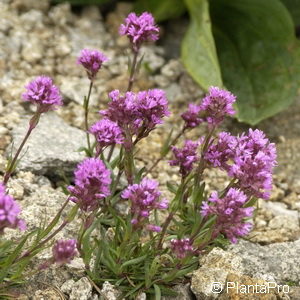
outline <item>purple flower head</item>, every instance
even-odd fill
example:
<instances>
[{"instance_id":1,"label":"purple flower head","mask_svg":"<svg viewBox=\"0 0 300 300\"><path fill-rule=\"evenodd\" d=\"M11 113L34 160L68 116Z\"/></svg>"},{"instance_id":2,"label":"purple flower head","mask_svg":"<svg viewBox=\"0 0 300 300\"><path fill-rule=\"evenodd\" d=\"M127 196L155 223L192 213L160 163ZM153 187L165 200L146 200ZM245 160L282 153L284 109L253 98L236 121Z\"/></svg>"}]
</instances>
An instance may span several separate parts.
<instances>
[{"instance_id":1,"label":"purple flower head","mask_svg":"<svg viewBox=\"0 0 300 300\"><path fill-rule=\"evenodd\" d=\"M228 162L232 159L234 158L236 146L237 144L237 140L235 136L233 136L226 132L220 132L217 141L209 146L207 150L204 154L204 159L210 164L214 167L218 167L227 171L229 170L230 166Z\"/></svg>"},{"instance_id":2,"label":"purple flower head","mask_svg":"<svg viewBox=\"0 0 300 300\"><path fill-rule=\"evenodd\" d=\"M236 100L236 97L228 91L220 89L217 87L210 87L208 95L202 100L200 107L203 112L205 112L206 116L205 120L212 126L216 126L220 124L223 120L226 115L234 115L235 111L233 108L233 104Z\"/></svg>"},{"instance_id":3,"label":"purple flower head","mask_svg":"<svg viewBox=\"0 0 300 300\"><path fill-rule=\"evenodd\" d=\"M131 202L131 212L133 216L132 223L136 225L141 225L146 222L150 215L152 210L157 209L168 209L168 200L164 199L160 201L159 200L161 193L158 189L158 182L154 180L143 178L143 180L138 184L129 185L122 193L121 196L124 199L129 199ZM147 229L153 231L158 231L158 226L152 225L151 224L150 228L148 224Z\"/></svg>"},{"instance_id":4,"label":"purple flower head","mask_svg":"<svg viewBox=\"0 0 300 300\"><path fill-rule=\"evenodd\" d=\"M118 124L121 128L125 128L131 124L134 127L136 127L135 122L137 118L138 114L137 107L135 99L135 93L131 92L125 92L125 96L121 96L119 90L115 90L109 93L109 97L111 101L108 106L108 109L100 111L100 114L105 117Z\"/></svg>"},{"instance_id":5,"label":"purple flower head","mask_svg":"<svg viewBox=\"0 0 300 300\"><path fill-rule=\"evenodd\" d=\"M104 163L100 159L94 158L87 158L78 165L75 171L75 186L69 186L68 189L71 194L70 200L76 202L74 203L79 203L80 207L83 211L89 211L93 210L99 206L99 200L100 200L110 195L109 185L111 184L110 171L106 167Z\"/></svg>"},{"instance_id":6,"label":"purple flower head","mask_svg":"<svg viewBox=\"0 0 300 300\"><path fill-rule=\"evenodd\" d=\"M192 241L188 238L184 238L182 239L172 239L171 242L171 249L173 253L178 257L176 258L182 259L186 257L188 255L194 252L196 250L193 248Z\"/></svg>"},{"instance_id":7,"label":"purple flower head","mask_svg":"<svg viewBox=\"0 0 300 300\"><path fill-rule=\"evenodd\" d=\"M23 99L32 103L36 104L40 113L46 112L50 110L55 110L57 106L63 105L62 98L60 94L59 90L53 83L52 78L45 76L39 76L33 80L27 85L25 87L27 91L22 95Z\"/></svg>"},{"instance_id":8,"label":"purple flower head","mask_svg":"<svg viewBox=\"0 0 300 300\"><path fill-rule=\"evenodd\" d=\"M214 231L213 235L217 236L219 233L223 233L232 243L237 243L237 237L246 236L252 228L252 224L244 221L244 218L248 218L252 216L254 209L253 207L243 207L248 199L246 195L241 191L231 187L224 198L219 198L217 192L213 192L208 200L208 202L204 202L201 209L201 214L204 216L210 216L214 215L217 217Z\"/></svg>"},{"instance_id":9,"label":"purple flower head","mask_svg":"<svg viewBox=\"0 0 300 300\"><path fill-rule=\"evenodd\" d=\"M80 54L80 55L77 60L77 63L82 65L86 70L89 78L91 80L93 80L100 69L103 63L104 62L108 60L108 58L102 53L97 50L83 49Z\"/></svg>"},{"instance_id":10,"label":"purple flower head","mask_svg":"<svg viewBox=\"0 0 300 300\"><path fill-rule=\"evenodd\" d=\"M235 156L233 160L234 162L228 171L229 175L238 179L238 185L247 195L251 195L256 197L260 197L264 199L268 199L270 195L270 191L272 188L272 173L276 163L276 151L275 144L269 142L262 131L249 129L248 135L244 134L237 138L237 146L235 150Z\"/></svg>"},{"instance_id":11,"label":"purple flower head","mask_svg":"<svg viewBox=\"0 0 300 300\"><path fill-rule=\"evenodd\" d=\"M164 91L159 89L152 89L154 90L142 91L137 94L136 104L139 116L140 123L139 126L143 128L146 132L153 130L156 125L162 123L162 118L170 115L168 108L168 102Z\"/></svg>"},{"instance_id":12,"label":"purple flower head","mask_svg":"<svg viewBox=\"0 0 300 300\"><path fill-rule=\"evenodd\" d=\"M138 16L134 13L130 13L125 20L125 24L121 24L119 31L120 35L127 35L133 46L133 48L136 52L140 48L141 44L146 41L155 41L159 39L158 32L159 34L159 29L155 23L153 16L149 12L145 12Z\"/></svg>"},{"instance_id":13,"label":"purple flower head","mask_svg":"<svg viewBox=\"0 0 300 300\"><path fill-rule=\"evenodd\" d=\"M204 119L200 118L201 107L199 105L193 104L189 104L189 106L188 110L181 115L182 118L185 122L185 127L188 128L194 128L198 126L198 125L204 121L202 120Z\"/></svg>"},{"instance_id":14,"label":"purple flower head","mask_svg":"<svg viewBox=\"0 0 300 300\"><path fill-rule=\"evenodd\" d=\"M60 240L56 241L56 242L52 249L53 257L54 262L60 265L68 263L74 258L77 253L76 249L77 247L77 241L73 239L69 239L71 240Z\"/></svg>"},{"instance_id":15,"label":"purple flower head","mask_svg":"<svg viewBox=\"0 0 300 300\"><path fill-rule=\"evenodd\" d=\"M129 130L131 135L135 134L137 135L146 136L158 124L162 123L162 118L169 115L168 104L165 94L162 90L155 89L153 90L143 91L138 93L126 92L124 96L121 96L119 90L114 90L108 94L112 101L111 101L107 110L100 111L100 114L114 122L115 122L123 129Z\"/></svg>"},{"instance_id":16,"label":"purple flower head","mask_svg":"<svg viewBox=\"0 0 300 300\"><path fill-rule=\"evenodd\" d=\"M148 231L157 232L161 232L162 230L162 228L161 227L156 225L148 224L146 227L146 228Z\"/></svg>"},{"instance_id":17,"label":"purple flower head","mask_svg":"<svg viewBox=\"0 0 300 300\"><path fill-rule=\"evenodd\" d=\"M170 160L169 162L171 166L178 166L180 167L180 171L179 171L182 176L186 176L187 175L191 172L193 168L193 164L198 160L197 151L198 145L199 147L199 142L194 142L190 140L186 140L183 148L179 148L172 146L172 150L175 157L175 159L174 160Z\"/></svg>"},{"instance_id":18,"label":"purple flower head","mask_svg":"<svg viewBox=\"0 0 300 300\"><path fill-rule=\"evenodd\" d=\"M114 122L108 119L103 119L93 124L89 130L90 134L91 132L95 137L97 142L101 148L104 147L115 144L122 144L124 139L122 130L121 129L116 122Z\"/></svg>"},{"instance_id":19,"label":"purple flower head","mask_svg":"<svg viewBox=\"0 0 300 300\"><path fill-rule=\"evenodd\" d=\"M26 225L24 220L18 218L19 213L20 215L21 210L19 206L15 200L9 195L7 195L5 191L5 187L1 182L0 184L0 234L3 233L4 229L7 228L14 228L12 229L19 228L20 230L24 230L26 229Z\"/></svg>"}]
</instances>

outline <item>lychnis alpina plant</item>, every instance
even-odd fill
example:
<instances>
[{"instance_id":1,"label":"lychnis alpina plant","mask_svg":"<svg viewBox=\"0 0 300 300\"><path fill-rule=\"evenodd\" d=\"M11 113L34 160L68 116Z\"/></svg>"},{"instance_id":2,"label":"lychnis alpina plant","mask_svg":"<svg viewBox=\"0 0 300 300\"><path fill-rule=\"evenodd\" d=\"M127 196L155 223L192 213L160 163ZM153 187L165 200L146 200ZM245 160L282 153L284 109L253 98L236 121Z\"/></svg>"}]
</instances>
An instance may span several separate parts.
<instances>
[{"instance_id":1,"label":"lychnis alpina plant","mask_svg":"<svg viewBox=\"0 0 300 300\"><path fill-rule=\"evenodd\" d=\"M37 126L40 115L62 104L58 89L53 84L51 78L39 77L27 85L24 99L37 105L37 111L29 123L29 130L14 157L9 163L0 190L0 288L5 288L21 279L31 259L47 247L52 246L52 256L31 270L31 275L55 265L59 266L68 263L78 254L84 261L86 274L96 287L108 281L116 286L122 298L134 299L143 292L160 299L162 295L176 295L171 286L184 281L191 271L197 269L199 257L216 245L223 245L228 241L235 243L250 232L252 225L251 219L257 198L268 199L272 185L272 172L276 162L276 146L269 141L261 130L250 130L236 137L227 132L218 132L218 128L226 117L234 115L234 104L236 97L228 91L212 86L203 100L198 103L190 104L186 112L181 115L182 127L174 138L170 133L160 155L150 167L136 168L135 155L139 142L149 136L170 114L165 93L159 89L131 92L137 75L142 56L140 52L142 44L158 40L159 29L150 13L144 13L139 16L131 12L120 28L120 34L128 37L131 46L132 56L129 72L128 86L126 91L112 90L108 95L109 99L108 108L99 112L99 121L89 125L89 102L95 77L107 58L97 50L83 49L77 61L86 69L90 84L88 94L84 101L85 117L85 130L87 137L87 157L76 167L72 184L67 189L69 194L54 219L46 226L25 234L21 241L10 242L4 241L6 228L25 230L25 223L19 216L21 209L14 199L8 195L5 186L15 170L19 155L31 132ZM180 181L175 184L168 183L167 187L173 196L166 198L160 190L160 183L149 175L163 161L180 174ZM228 186L220 186L217 191L209 191L205 185L205 170L216 167L229 177ZM57 234L75 218L81 219L81 226L70 240L55 240ZM185 133L199 126L206 128L206 134L193 141L189 140L181 141ZM62 219L62 211L69 209ZM90 143L92 135L95 144ZM165 160L169 152L169 159Z\"/></svg>"}]
</instances>

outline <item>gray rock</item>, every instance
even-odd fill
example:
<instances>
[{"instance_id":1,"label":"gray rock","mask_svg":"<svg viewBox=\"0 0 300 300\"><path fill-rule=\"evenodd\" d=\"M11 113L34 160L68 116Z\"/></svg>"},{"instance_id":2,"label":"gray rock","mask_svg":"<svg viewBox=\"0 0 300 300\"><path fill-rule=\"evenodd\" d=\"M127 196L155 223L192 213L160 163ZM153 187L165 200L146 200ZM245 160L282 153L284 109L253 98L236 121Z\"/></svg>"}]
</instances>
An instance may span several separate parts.
<instances>
[{"instance_id":1,"label":"gray rock","mask_svg":"<svg viewBox=\"0 0 300 300\"><path fill-rule=\"evenodd\" d=\"M82 258L78 257L75 257L71 262L67 264L67 268L72 274L76 274L79 277L83 276L85 273L85 265Z\"/></svg>"},{"instance_id":2,"label":"gray rock","mask_svg":"<svg viewBox=\"0 0 300 300\"><path fill-rule=\"evenodd\" d=\"M44 49L43 45L40 40L40 39L35 36L32 36L28 39L27 39L23 46L22 53L22 57L29 63L35 63L43 58L44 53Z\"/></svg>"},{"instance_id":3,"label":"gray rock","mask_svg":"<svg viewBox=\"0 0 300 300\"><path fill-rule=\"evenodd\" d=\"M1 98L0 99L0 115L3 111L3 102Z\"/></svg>"},{"instance_id":4,"label":"gray rock","mask_svg":"<svg viewBox=\"0 0 300 300\"><path fill-rule=\"evenodd\" d=\"M35 28L36 28L40 29L44 27L43 20L44 16L42 12L38 10L31 10L25 13L20 16L20 20L22 23L22 27L28 32L29 32Z\"/></svg>"},{"instance_id":5,"label":"gray rock","mask_svg":"<svg viewBox=\"0 0 300 300\"><path fill-rule=\"evenodd\" d=\"M183 67L181 63L177 60L173 59L171 59L167 64L163 66L161 70L161 74L168 78L172 81L176 81L183 71Z\"/></svg>"},{"instance_id":6,"label":"gray rock","mask_svg":"<svg viewBox=\"0 0 300 300\"><path fill-rule=\"evenodd\" d=\"M84 157L83 153L78 152L78 149L85 144L85 133L78 129L70 126L66 123L58 116L53 112L49 112L42 115L39 123L32 133L25 148L29 149L24 156L24 149L23 152L23 156L18 166L18 170L30 171L36 174L61 175L61 172L70 173L72 172L76 164L80 162ZM12 135L15 147L20 144L28 128L28 119L24 119L12 130Z\"/></svg>"},{"instance_id":7,"label":"gray rock","mask_svg":"<svg viewBox=\"0 0 300 300\"><path fill-rule=\"evenodd\" d=\"M193 296L193 295L190 289L190 284L184 284L186 285L181 284L174 286L173 290L178 293L177 296L170 296L164 297L161 299L166 300L189 300L194 299Z\"/></svg>"},{"instance_id":8,"label":"gray rock","mask_svg":"<svg viewBox=\"0 0 300 300\"><path fill-rule=\"evenodd\" d=\"M167 97L168 100L172 103L173 103L185 100L184 99L184 96L181 87L176 83L172 83L172 84L168 86L165 90Z\"/></svg>"},{"instance_id":9,"label":"gray rock","mask_svg":"<svg viewBox=\"0 0 300 300\"><path fill-rule=\"evenodd\" d=\"M145 293L141 293L141 294L137 296L136 300L146 300L147 298L147 297Z\"/></svg>"},{"instance_id":10,"label":"gray rock","mask_svg":"<svg viewBox=\"0 0 300 300\"><path fill-rule=\"evenodd\" d=\"M86 78L80 78L82 79L69 77L64 79L63 78L62 84L61 82L60 89L62 94L66 100L73 101L81 105L83 104L84 98L88 93L89 85L90 84L88 79ZM99 94L104 91L99 91L97 87L94 86L91 94L90 101L90 105L96 105L99 101Z\"/></svg>"},{"instance_id":11,"label":"gray rock","mask_svg":"<svg viewBox=\"0 0 300 300\"><path fill-rule=\"evenodd\" d=\"M83 277L75 283L72 288L69 299L72 300L88 300L92 295L92 286L88 279L85 277Z\"/></svg>"},{"instance_id":12,"label":"gray rock","mask_svg":"<svg viewBox=\"0 0 300 300\"><path fill-rule=\"evenodd\" d=\"M270 211L275 217L278 216L283 216L288 217L292 219L297 223L298 223L299 214L297 211L288 209L286 204L281 202L277 202L273 201L274 202L266 201L259 201L260 205L262 205L262 207Z\"/></svg>"},{"instance_id":13,"label":"gray rock","mask_svg":"<svg viewBox=\"0 0 300 300\"><path fill-rule=\"evenodd\" d=\"M220 295L215 291L226 283L226 279L228 274L232 273L241 274L242 270L242 259L237 255L230 253L219 248L214 248L208 255L201 258L200 263L201 267L193 273L191 284L191 291L195 294L196 298L200 300L205 299L216 299ZM214 285L215 282L218 285Z\"/></svg>"},{"instance_id":14,"label":"gray rock","mask_svg":"<svg viewBox=\"0 0 300 300\"><path fill-rule=\"evenodd\" d=\"M14 8L16 8L18 10L25 10L25 11L33 9L44 11L44 12L48 10L50 2L49 0L38 1L34 0L14 0L10 1L12 2L11 6Z\"/></svg>"},{"instance_id":15,"label":"gray rock","mask_svg":"<svg viewBox=\"0 0 300 300\"><path fill-rule=\"evenodd\" d=\"M148 64L148 66L152 72L154 72L158 70L164 65L165 61L163 57L163 52L164 52L163 48L155 47L156 48L152 47L146 46L148 47L141 47L140 53L143 55L144 55L143 62Z\"/></svg>"},{"instance_id":16,"label":"gray rock","mask_svg":"<svg viewBox=\"0 0 300 300\"><path fill-rule=\"evenodd\" d=\"M113 285L106 281L103 285L101 291L101 295L102 295L106 298L104 299L113 300L117 300L117 299L120 295L120 293Z\"/></svg>"},{"instance_id":17,"label":"gray rock","mask_svg":"<svg viewBox=\"0 0 300 300\"><path fill-rule=\"evenodd\" d=\"M53 23L54 24L59 27L60 26L64 27L65 26L68 24L72 24L74 20L74 17L71 12L71 7L70 3L66 2L54 6L51 8L48 14L48 15L50 19Z\"/></svg>"},{"instance_id":18,"label":"gray rock","mask_svg":"<svg viewBox=\"0 0 300 300\"><path fill-rule=\"evenodd\" d=\"M274 278L279 283L283 283L288 281L299 282L300 280L300 239L294 242L276 243L269 245L263 246L242 240L236 245L230 246L228 255L237 255L242 259L242 263L245 274L254 277L259 277L268 274Z\"/></svg>"},{"instance_id":19,"label":"gray rock","mask_svg":"<svg viewBox=\"0 0 300 300\"><path fill-rule=\"evenodd\" d=\"M66 294L70 294L75 283L76 282L72 279L70 279L65 282L63 284L60 288L61 291Z\"/></svg>"}]
</instances>

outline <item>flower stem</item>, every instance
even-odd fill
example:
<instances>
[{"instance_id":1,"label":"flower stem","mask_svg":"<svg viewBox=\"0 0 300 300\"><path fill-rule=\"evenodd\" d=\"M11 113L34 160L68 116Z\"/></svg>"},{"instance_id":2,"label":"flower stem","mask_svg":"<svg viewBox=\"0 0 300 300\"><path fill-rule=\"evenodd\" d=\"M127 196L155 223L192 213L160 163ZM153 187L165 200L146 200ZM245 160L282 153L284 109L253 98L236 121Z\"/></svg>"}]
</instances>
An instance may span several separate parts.
<instances>
[{"instance_id":1,"label":"flower stem","mask_svg":"<svg viewBox=\"0 0 300 300\"><path fill-rule=\"evenodd\" d=\"M26 252L19 258L14 261L14 263L18 262L24 258L29 256L36 250L40 248L49 241L65 227L69 222L68 220L65 220L53 233L44 240L37 245L35 247L30 250Z\"/></svg>"},{"instance_id":2,"label":"flower stem","mask_svg":"<svg viewBox=\"0 0 300 300\"><path fill-rule=\"evenodd\" d=\"M30 256L34 251L39 249L40 248L48 242L54 237L68 224L73 220L77 213L79 207L77 206L76 206L72 208L69 214L60 226L50 235L45 239L39 243L34 247L28 251L27 251L20 257L14 261L14 263L18 262L24 258ZM60 215L67 204L69 200L69 198L68 198L61 208L58 213L53 219L50 224L52 224L57 217L59 215Z\"/></svg>"},{"instance_id":3,"label":"flower stem","mask_svg":"<svg viewBox=\"0 0 300 300\"><path fill-rule=\"evenodd\" d=\"M127 90L127 92L132 90L133 84L135 80L135 73L137 64L137 60L139 51L137 48L137 50L133 50L133 60L131 68L129 80Z\"/></svg>"},{"instance_id":4,"label":"flower stem","mask_svg":"<svg viewBox=\"0 0 300 300\"><path fill-rule=\"evenodd\" d=\"M205 161L204 158L205 153L209 145L209 143L215 129L215 127L211 127L213 128L210 130L205 138L203 148L202 146L200 161L198 167L196 171L195 178L195 182L198 186L199 185L204 171L206 167Z\"/></svg>"},{"instance_id":5,"label":"flower stem","mask_svg":"<svg viewBox=\"0 0 300 300\"><path fill-rule=\"evenodd\" d=\"M113 144L110 149L107 157L107 161L110 162L111 159L115 148L115 144Z\"/></svg>"},{"instance_id":6,"label":"flower stem","mask_svg":"<svg viewBox=\"0 0 300 300\"><path fill-rule=\"evenodd\" d=\"M37 125L38 124L41 113L40 112L36 112L29 122L29 126L28 130L15 155L12 161L8 164L7 169L4 175L4 179L3 181L4 185L6 185L12 174L16 166L17 161L20 154L30 135L33 130Z\"/></svg>"},{"instance_id":7,"label":"flower stem","mask_svg":"<svg viewBox=\"0 0 300 300\"><path fill-rule=\"evenodd\" d=\"M172 220L174 216L175 212L173 212L171 211L168 216L163 226L161 236L157 246L157 249L160 250L162 249L163 241L165 235L168 227Z\"/></svg>"},{"instance_id":8,"label":"flower stem","mask_svg":"<svg viewBox=\"0 0 300 300\"><path fill-rule=\"evenodd\" d=\"M90 83L89 88L88 95L85 99L84 103L85 117L85 126L87 141L88 149L90 153L91 150L91 146L89 132L88 133L89 127L88 121L89 107L89 103L92 89L93 85L93 80L91 80Z\"/></svg>"},{"instance_id":9,"label":"flower stem","mask_svg":"<svg viewBox=\"0 0 300 300\"><path fill-rule=\"evenodd\" d=\"M152 172L153 170L158 164L166 155L167 153L165 154L160 156L153 164L145 173L145 176ZM186 129L184 126L183 128L175 137L171 142L169 146L169 148L177 143L178 139L182 136Z\"/></svg>"},{"instance_id":10,"label":"flower stem","mask_svg":"<svg viewBox=\"0 0 300 300\"><path fill-rule=\"evenodd\" d=\"M159 242L158 241L157 249L160 250L162 249L164 236L165 236L167 229L173 219L174 216L178 210L178 209L183 207L183 203L182 203L184 199L187 182L186 182L184 177L182 177L181 182L179 189L180 189L179 199L177 195L176 195L173 201L176 204L172 207L171 208L169 214L163 226Z\"/></svg>"}]
</instances>

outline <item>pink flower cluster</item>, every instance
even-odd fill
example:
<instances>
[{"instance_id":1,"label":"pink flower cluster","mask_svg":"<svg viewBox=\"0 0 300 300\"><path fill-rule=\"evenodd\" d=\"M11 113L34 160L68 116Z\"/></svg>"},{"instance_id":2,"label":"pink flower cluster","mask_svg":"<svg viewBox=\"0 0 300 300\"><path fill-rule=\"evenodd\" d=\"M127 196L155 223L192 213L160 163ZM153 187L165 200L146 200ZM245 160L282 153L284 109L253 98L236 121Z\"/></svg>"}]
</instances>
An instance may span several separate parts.
<instances>
[{"instance_id":1,"label":"pink flower cluster","mask_svg":"<svg viewBox=\"0 0 300 300\"><path fill-rule=\"evenodd\" d=\"M117 123L112 121L108 119L102 119L90 127L89 132L93 134L95 137L97 142L100 147L101 148L105 148L104 147L116 144L122 144L124 140L124 138L122 130L118 125Z\"/></svg>"},{"instance_id":2,"label":"pink flower cluster","mask_svg":"<svg viewBox=\"0 0 300 300\"><path fill-rule=\"evenodd\" d=\"M197 149L199 145L199 142L194 142L190 140L186 140L183 148L179 148L172 146L172 150L175 158L169 162L171 166L178 166L180 167L179 171L182 176L186 176L187 175L192 171L194 163L198 160Z\"/></svg>"},{"instance_id":3,"label":"pink flower cluster","mask_svg":"<svg viewBox=\"0 0 300 300\"><path fill-rule=\"evenodd\" d=\"M129 199L131 202L132 224L139 226L143 225L149 217L151 212L155 209L168 209L168 200L164 199L160 201L159 200L161 193L158 189L158 182L154 180L143 178L143 180L138 184L129 185L122 193L121 196L124 199ZM152 225L148 225L146 229L157 232L162 229L158 226Z\"/></svg>"},{"instance_id":4,"label":"pink flower cluster","mask_svg":"<svg viewBox=\"0 0 300 300\"><path fill-rule=\"evenodd\" d=\"M78 165L74 173L75 177L75 186L69 186L68 189L71 194L70 200L76 203L79 203L80 208L84 211L91 211L95 209L99 206L99 200L100 200L110 195L110 191L109 186L111 182L110 171L106 167L104 163L100 159L94 158L87 158Z\"/></svg>"},{"instance_id":5,"label":"pink flower cluster","mask_svg":"<svg viewBox=\"0 0 300 300\"><path fill-rule=\"evenodd\" d=\"M76 249L77 247L77 241L73 239L69 239L71 240L60 240L56 242L52 249L53 258L54 262L60 265L68 263L74 258L77 253Z\"/></svg>"},{"instance_id":6,"label":"pink flower cluster","mask_svg":"<svg viewBox=\"0 0 300 300\"><path fill-rule=\"evenodd\" d=\"M186 128L193 128L197 126L202 122L208 122L209 126L214 127L218 125L223 121L225 116L229 116L234 115L235 111L233 108L233 104L236 100L236 97L231 93L229 91L223 90L217 87L210 87L209 92L199 105L191 104L189 105L189 109L184 113L182 115Z\"/></svg>"},{"instance_id":7,"label":"pink flower cluster","mask_svg":"<svg viewBox=\"0 0 300 300\"><path fill-rule=\"evenodd\" d=\"M130 134L137 134L139 137L148 135L150 131L154 129L156 125L162 123L162 118L169 115L168 104L164 91L157 89L145 91L136 93L132 92L126 92L124 96L121 96L119 91L115 90L109 93L111 101L107 110L100 111L100 114L114 122L115 122L124 130L129 130Z\"/></svg>"},{"instance_id":8,"label":"pink flower cluster","mask_svg":"<svg viewBox=\"0 0 300 300\"><path fill-rule=\"evenodd\" d=\"M186 128L194 128L196 127L204 121L200 116L201 108L199 105L194 104L190 103L189 106L188 110L181 115L182 119L186 122L185 123Z\"/></svg>"},{"instance_id":9,"label":"pink flower cluster","mask_svg":"<svg viewBox=\"0 0 300 300\"><path fill-rule=\"evenodd\" d=\"M63 105L62 98L60 94L59 90L53 83L52 78L45 76L39 76L32 81L27 85L25 87L27 91L22 95L24 100L32 103L38 105L38 112L42 113L51 110L55 110L57 106Z\"/></svg>"},{"instance_id":10,"label":"pink flower cluster","mask_svg":"<svg viewBox=\"0 0 300 300\"><path fill-rule=\"evenodd\" d=\"M204 154L204 159L210 164L214 167L218 167L227 171L230 169L229 161L234 158L236 146L237 146L237 139L236 137L231 135L227 132L220 132L217 138L215 143L212 143Z\"/></svg>"},{"instance_id":11,"label":"pink flower cluster","mask_svg":"<svg viewBox=\"0 0 300 300\"><path fill-rule=\"evenodd\" d=\"M208 202L204 202L201 209L201 214L204 216L215 216L217 217L213 234L215 238L219 233L223 233L232 243L237 243L237 238L248 234L252 227L252 224L243 220L250 217L251 217L254 210L254 207L243 207L246 202L247 202L248 198L243 192L239 190L234 188L230 188L226 195L221 198L218 196L217 192L213 192L208 200Z\"/></svg>"},{"instance_id":12,"label":"pink flower cluster","mask_svg":"<svg viewBox=\"0 0 300 300\"><path fill-rule=\"evenodd\" d=\"M86 70L89 78L91 80L93 80L100 69L103 63L109 59L102 53L97 50L83 49L80 54L78 58L77 63L82 65Z\"/></svg>"},{"instance_id":13,"label":"pink flower cluster","mask_svg":"<svg viewBox=\"0 0 300 300\"><path fill-rule=\"evenodd\" d=\"M192 241L188 238L184 238L182 239L172 239L171 242L171 249L173 253L178 257L176 258L182 259L186 257L187 255L191 254L196 250L193 248Z\"/></svg>"},{"instance_id":14,"label":"pink flower cluster","mask_svg":"<svg viewBox=\"0 0 300 300\"><path fill-rule=\"evenodd\" d=\"M249 129L248 134L243 134L237 138L237 146L235 150L235 155L233 159L233 163L228 172L229 175L238 179L238 183L241 188L247 195L251 195L265 199L269 198L272 187L272 175L273 169L276 165L276 148L274 143L270 143L263 132L257 129L255 130Z\"/></svg>"},{"instance_id":15,"label":"pink flower cluster","mask_svg":"<svg viewBox=\"0 0 300 300\"><path fill-rule=\"evenodd\" d=\"M130 13L125 20L125 24L121 24L119 31L120 35L126 35L131 42L134 50L137 51L140 47L143 42L148 41L154 41L158 40L159 36L158 37L159 29L155 24L153 16L149 12L145 12L138 16L134 13Z\"/></svg>"},{"instance_id":16,"label":"pink flower cluster","mask_svg":"<svg viewBox=\"0 0 300 300\"><path fill-rule=\"evenodd\" d=\"M24 220L23 220L18 217L21 212L21 210L19 206L13 198L5 192L5 187L1 182L0 185L0 234L3 233L5 228L14 228L12 229L19 228L20 230L24 230L26 229L26 225Z\"/></svg>"},{"instance_id":17,"label":"pink flower cluster","mask_svg":"<svg viewBox=\"0 0 300 300\"><path fill-rule=\"evenodd\" d=\"M219 167L224 170L227 171L228 175L238 180L237 185L249 196L254 196L259 198L268 199L270 194L269 192L272 188L272 173L276 163L276 151L275 144L270 142L262 131L249 129L248 134L243 134L237 137L231 135L225 132L220 133L215 143L211 144L204 155L205 160L213 167Z\"/></svg>"}]
</instances>

